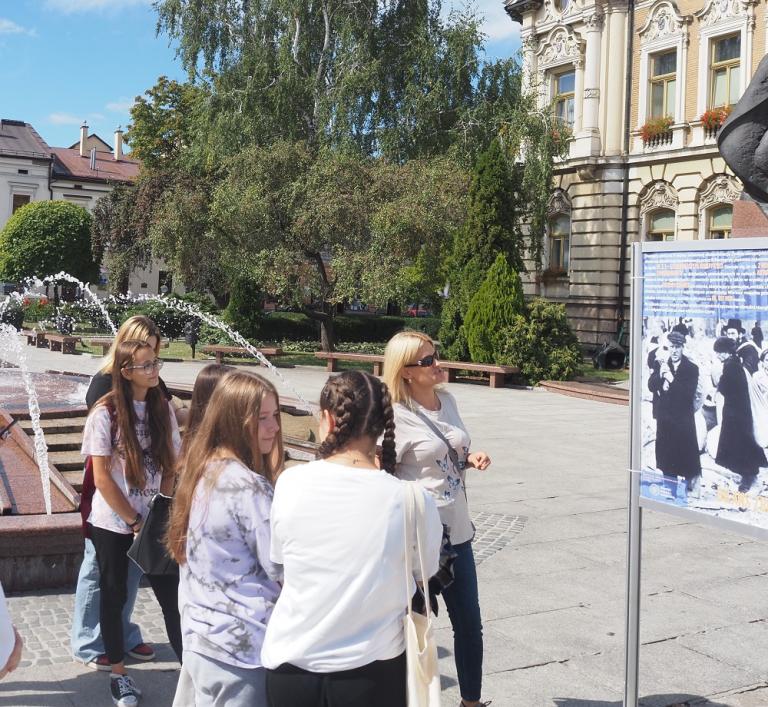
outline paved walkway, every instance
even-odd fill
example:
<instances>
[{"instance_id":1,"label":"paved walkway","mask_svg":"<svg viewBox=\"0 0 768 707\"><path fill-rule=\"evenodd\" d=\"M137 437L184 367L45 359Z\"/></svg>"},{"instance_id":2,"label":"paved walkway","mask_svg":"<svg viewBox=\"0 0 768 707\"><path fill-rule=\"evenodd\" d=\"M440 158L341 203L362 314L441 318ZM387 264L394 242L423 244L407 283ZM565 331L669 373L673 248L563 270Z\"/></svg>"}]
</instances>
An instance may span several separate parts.
<instances>
[{"instance_id":1,"label":"paved walkway","mask_svg":"<svg viewBox=\"0 0 768 707\"><path fill-rule=\"evenodd\" d=\"M622 701L627 479L628 408L572 398L537 390L491 389L486 386L450 384L477 448L487 450L494 462L486 473L471 472L469 498L478 527L478 568L485 633L485 696L494 700L494 707L614 707ZM667 514L644 513L641 678L642 704L656 707L687 704L735 707L768 706L768 565L764 543L688 523ZM107 704L105 676L72 663L65 652L72 591L11 597L11 610L30 646L28 664L0 684L0 707L77 705L83 707ZM160 644L160 662L136 666L146 707L170 706L176 675L154 601L144 589L137 615L149 638ZM458 705L450 626L442 615L438 627L445 706ZM32 369L94 372L98 360L29 349ZM327 375L315 367L282 369L301 393L314 400ZM169 382L191 382L202 363L168 363L162 373Z\"/></svg>"}]
</instances>

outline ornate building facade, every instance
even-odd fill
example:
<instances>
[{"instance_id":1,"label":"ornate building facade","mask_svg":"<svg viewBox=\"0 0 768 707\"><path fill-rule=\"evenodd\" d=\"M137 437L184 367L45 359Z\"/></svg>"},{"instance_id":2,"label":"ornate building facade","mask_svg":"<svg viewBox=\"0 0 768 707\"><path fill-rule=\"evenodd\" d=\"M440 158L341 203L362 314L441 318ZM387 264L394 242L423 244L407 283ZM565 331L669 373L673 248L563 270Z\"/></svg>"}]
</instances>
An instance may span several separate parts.
<instances>
[{"instance_id":1,"label":"ornate building facade","mask_svg":"<svg viewBox=\"0 0 768 707\"><path fill-rule=\"evenodd\" d=\"M739 100L768 44L768 17L765 0L642 0L638 3L591 0L506 0L505 6L512 20L522 23L523 61L527 83L536 89L541 110L551 110L570 129L572 136L568 157L557 165L554 188L550 203L547 252L542 273L527 277L526 292L565 303L573 326L584 346L595 347L617 334L628 315L630 243L640 240L689 240L730 237L733 202L739 198L741 186L720 157L716 145L716 133L729 108Z\"/></svg>"}]
</instances>

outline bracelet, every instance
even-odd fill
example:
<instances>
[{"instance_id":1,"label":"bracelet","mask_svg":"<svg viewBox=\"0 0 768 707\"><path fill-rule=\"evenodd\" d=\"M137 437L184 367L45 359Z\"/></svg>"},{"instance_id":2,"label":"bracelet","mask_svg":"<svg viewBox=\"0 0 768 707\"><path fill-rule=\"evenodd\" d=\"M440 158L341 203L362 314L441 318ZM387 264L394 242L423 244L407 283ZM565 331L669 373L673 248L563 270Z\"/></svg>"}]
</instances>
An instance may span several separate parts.
<instances>
[{"instance_id":1,"label":"bracelet","mask_svg":"<svg viewBox=\"0 0 768 707\"><path fill-rule=\"evenodd\" d=\"M128 526L133 529L142 519L142 517L141 513L137 513L134 519L131 523L127 523Z\"/></svg>"}]
</instances>

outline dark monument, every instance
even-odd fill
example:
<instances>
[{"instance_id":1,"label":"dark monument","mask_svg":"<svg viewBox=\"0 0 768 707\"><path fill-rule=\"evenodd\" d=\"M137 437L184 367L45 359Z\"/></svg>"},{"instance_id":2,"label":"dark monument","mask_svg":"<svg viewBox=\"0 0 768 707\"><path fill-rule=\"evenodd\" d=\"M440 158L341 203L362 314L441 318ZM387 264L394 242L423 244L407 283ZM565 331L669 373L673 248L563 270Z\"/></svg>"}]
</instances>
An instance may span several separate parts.
<instances>
[{"instance_id":1,"label":"dark monument","mask_svg":"<svg viewBox=\"0 0 768 707\"><path fill-rule=\"evenodd\" d=\"M734 204L734 235L768 235L768 56L764 56L744 94L720 129L717 138L719 151L728 165L744 186L741 201ZM738 233L740 225L744 233Z\"/></svg>"}]
</instances>

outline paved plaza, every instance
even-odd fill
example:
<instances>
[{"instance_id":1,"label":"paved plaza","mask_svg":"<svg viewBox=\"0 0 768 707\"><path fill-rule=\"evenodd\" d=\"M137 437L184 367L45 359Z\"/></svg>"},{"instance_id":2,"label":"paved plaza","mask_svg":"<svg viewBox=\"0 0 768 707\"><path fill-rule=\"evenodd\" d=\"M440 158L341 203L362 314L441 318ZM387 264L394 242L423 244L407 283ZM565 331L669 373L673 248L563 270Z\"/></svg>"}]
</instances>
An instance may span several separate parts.
<instances>
[{"instance_id":1,"label":"paved plaza","mask_svg":"<svg viewBox=\"0 0 768 707\"><path fill-rule=\"evenodd\" d=\"M476 548L485 637L485 699L493 699L493 707L605 707L621 705L623 689L628 433L628 408L556 395L542 390L496 389L471 384L450 384L473 439L473 448L488 451L494 462L486 473L470 471L469 498L478 531ZM768 566L765 543L646 511L644 517L640 692L643 706L700 705L739 707L768 705ZM10 596L11 613L28 644L23 666L0 684L0 707L96 706L109 704L106 676L74 663L68 655L68 632L74 594L72 589ZM135 666L145 707L170 706L178 672L164 637L159 611L148 589L141 589L135 617L158 650L159 661ZM99 360L27 348L32 370L95 372ZM443 609L438 625L445 706L458 705L451 632ZM318 368L298 367L280 370L303 396L315 401L327 374ZM161 374L167 382L191 383L203 363L167 363Z\"/></svg>"}]
</instances>

